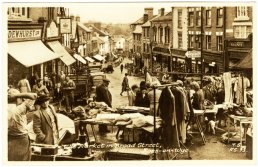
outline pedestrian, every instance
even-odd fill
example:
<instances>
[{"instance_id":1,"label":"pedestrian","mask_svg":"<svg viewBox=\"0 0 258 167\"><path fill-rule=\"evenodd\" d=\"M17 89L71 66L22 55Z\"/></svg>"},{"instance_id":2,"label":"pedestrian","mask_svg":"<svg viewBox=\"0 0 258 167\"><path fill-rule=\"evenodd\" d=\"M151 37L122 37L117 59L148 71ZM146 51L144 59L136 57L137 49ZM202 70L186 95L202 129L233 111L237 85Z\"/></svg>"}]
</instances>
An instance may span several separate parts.
<instances>
[{"instance_id":1,"label":"pedestrian","mask_svg":"<svg viewBox=\"0 0 258 167\"><path fill-rule=\"evenodd\" d=\"M198 83L195 81L191 83L191 85L193 88L195 92L193 95L193 99L192 103L193 109L199 110L203 110L204 108L204 94Z\"/></svg>"},{"instance_id":2,"label":"pedestrian","mask_svg":"<svg viewBox=\"0 0 258 167\"><path fill-rule=\"evenodd\" d=\"M123 96L123 92L126 91L128 95L129 88L129 84L128 77L127 78L128 74L126 72L122 82L122 89L120 95Z\"/></svg>"},{"instance_id":3,"label":"pedestrian","mask_svg":"<svg viewBox=\"0 0 258 167\"><path fill-rule=\"evenodd\" d=\"M103 81L103 83L96 88L96 101L99 102L105 102L111 109L112 107L112 96L109 90L108 91L108 86L110 82L110 80L106 78L104 78ZM101 133L105 133L110 132L107 127L106 125L99 125L99 132Z\"/></svg>"},{"instance_id":4,"label":"pedestrian","mask_svg":"<svg viewBox=\"0 0 258 167\"><path fill-rule=\"evenodd\" d=\"M63 83L65 80L66 76L62 70L61 70L59 74L58 75L57 79L57 83L61 83L62 86L63 84Z\"/></svg>"},{"instance_id":5,"label":"pedestrian","mask_svg":"<svg viewBox=\"0 0 258 167\"><path fill-rule=\"evenodd\" d=\"M42 79L38 79L37 82L37 84L33 86L32 92L37 93L38 96L45 95L49 95L49 92L45 85L43 85L43 80Z\"/></svg>"},{"instance_id":6,"label":"pedestrian","mask_svg":"<svg viewBox=\"0 0 258 167\"><path fill-rule=\"evenodd\" d=\"M57 85L55 89L54 90L53 96L53 100L56 104L57 102L57 110L58 112L61 108L61 104L63 100L63 91L61 87L61 83L57 83Z\"/></svg>"},{"instance_id":7,"label":"pedestrian","mask_svg":"<svg viewBox=\"0 0 258 167\"><path fill-rule=\"evenodd\" d=\"M54 145L58 145L59 137L58 129L57 118L56 113L53 106L49 105L50 96L44 95L43 96L39 96L35 102L35 106L36 105L40 106L38 110L36 111L35 112L33 118L33 130L36 135L36 139L35 142L37 143Z\"/></svg>"},{"instance_id":8,"label":"pedestrian","mask_svg":"<svg viewBox=\"0 0 258 167\"><path fill-rule=\"evenodd\" d=\"M134 84L131 88L131 89L128 94L129 107L130 106L135 106L135 102L136 94L139 90L139 89L138 85Z\"/></svg>"},{"instance_id":9,"label":"pedestrian","mask_svg":"<svg viewBox=\"0 0 258 167\"><path fill-rule=\"evenodd\" d=\"M67 76L66 75L65 81L63 83L63 93L65 101L66 107L66 111L70 113L71 112L72 112L74 101L74 90L76 89L76 85L75 85L74 81Z\"/></svg>"},{"instance_id":10,"label":"pedestrian","mask_svg":"<svg viewBox=\"0 0 258 167\"><path fill-rule=\"evenodd\" d=\"M26 114L30 111L32 110L34 100L38 97L35 93L21 93L16 89L10 88L8 91L8 161L30 161L31 159L31 150L30 139L28 134L27 123L27 118Z\"/></svg>"},{"instance_id":11,"label":"pedestrian","mask_svg":"<svg viewBox=\"0 0 258 167\"><path fill-rule=\"evenodd\" d=\"M141 81L140 84L140 92L139 90L136 94L135 102L135 106L144 107L150 107L150 100L148 96L147 88L146 87L146 83L145 81Z\"/></svg>"},{"instance_id":12,"label":"pedestrian","mask_svg":"<svg viewBox=\"0 0 258 167\"><path fill-rule=\"evenodd\" d=\"M44 84L50 93L51 94L52 94L53 86L52 82L48 76L47 73L44 77L43 82L43 86Z\"/></svg>"},{"instance_id":13,"label":"pedestrian","mask_svg":"<svg viewBox=\"0 0 258 167\"><path fill-rule=\"evenodd\" d=\"M122 63L120 66L121 73L123 73L123 69L124 67Z\"/></svg>"},{"instance_id":14,"label":"pedestrian","mask_svg":"<svg viewBox=\"0 0 258 167\"><path fill-rule=\"evenodd\" d=\"M31 89L29 81L27 79L27 75L26 74L22 74L22 78L18 83L18 87L20 92L23 93L31 92Z\"/></svg>"},{"instance_id":15,"label":"pedestrian","mask_svg":"<svg viewBox=\"0 0 258 167\"><path fill-rule=\"evenodd\" d=\"M30 79L30 87L33 88L33 86L37 84L37 79L38 81L39 77L37 73L37 71L34 71Z\"/></svg>"}]
</instances>

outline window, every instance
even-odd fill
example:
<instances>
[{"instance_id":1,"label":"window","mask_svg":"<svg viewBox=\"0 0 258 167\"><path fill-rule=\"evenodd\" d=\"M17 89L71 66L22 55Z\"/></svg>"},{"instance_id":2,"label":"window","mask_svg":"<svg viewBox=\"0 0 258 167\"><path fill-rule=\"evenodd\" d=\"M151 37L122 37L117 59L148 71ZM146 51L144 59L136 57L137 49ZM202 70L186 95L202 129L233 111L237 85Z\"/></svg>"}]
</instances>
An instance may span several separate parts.
<instances>
[{"instance_id":1,"label":"window","mask_svg":"<svg viewBox=\"0 0 258 167\"><path fill-rule=\"evenodd\" d=\"M192 26L190 27L194 26L194 12L189 12L189 25L187 26Z\"/></svg>"},{"instance_id":2,"label":"window","mask_svg":"<svg viewBox=\"0 0 258 167\"><path fill-rule=\"evenodd\" d=\"M159 36L160 34L159 39L159 43L163 43L163 28L161 26L159 29Z\"/></svg>"},{"instance_id":3,"label":"window","mask_svg":"<svg viewBox=\"0 0 258 167\"><path fill-rule=\"evenodd\" d=\"M149 28L146 28L146 37L149 37Z\"/></svg>"},{"instance_id":4,"label":"window","mask_svg":"<svg viewBox=\"0 0 258 167\"><path fill-rule=\"evenodd\" d=\"M241 17L248 16L247 9L247 7L245 6L238 6L237 9L237 17Z\"/></svg>"},{"instance_id":5,"label":"window","mask_svg":"<svg viewBox=\"0 0 258 167\"><path fill-rule=\"evenodd\" d=\"M183 46L182 39L182 32L178 32L178 48L180 48L180 50Z\"/></svg>"},{"instance_id":6,"label":"window","mask_svg":"<svg viewBox=\"0 0 258 167\"><path fill-rule=\"evenodd\" d=\"M189 35L189 48L193 48L194 46L193 47L194 43L194 39L195 41L194 35Z\"/></svg>"},{"instance_id":7,"label":"window","mask_svg":"<svg viewBox=\"0 0 258 167\"><path fill-rule=\"evenodd\" d=\"M223 51L222 45L223 46L222 40L222 36L217 36L217 51Z\"/></svg>"},{"instance_id":8,"label":"window","mask_svg":"<svg viewBox=\"0 0 258 167\"><path fill-rule=\"evenodd\" d=\"M147 44L147 48L146 52L150 53L149 52L149 44Z\"/></svg>"},{"instance_id":9,"label":"window","mask_svg":"<svg viewBox=\"0 0 258 167\"><path fill-rule=\"evenodd\" d=\"M197 11L196 14L196 24L197 26L201 26L201 11Z\"/></svg>"},{"instance_id":10,"label":"window","mask_svg":"<svg viewBox=\"0 0 258 167\"><path fill-rule=\"evenodd\" d=\"M143 43L143 52L147 51L145 49L146 45L147 44Z\"/></svg>"},{"instance_id":11,"label":"window","mask_svg":"<svg viewBox=\"0 0 258 167\"><path fill-rule=\"evenodd\" d=\"M165 29L165 43L169 43L170 41L170 29L171 28L167 27Z\"/></svg>"},{"instance_id":12,"label":"window","mask_svg":"<svg viewBox=\"0 0 258 167\"><path fill-rule=\"evenodd\" d=\"M221 8L219 9L217 9L217 26L222 26L223 24L223 9Z\"/></svg>"},{"instance_id":13,"label":"window","mask_svg":"<svg viewBox=\"0 0 258 167\"><path fill-rule=\"evenodd\" d=\"M211 50L211 35L206 35L206 48L207 50Z\"/></svg>"},{"instance_id":14,"label":"window","mask_svg":"<svg viewBox=\"0 0 258 167\"><path fill-rule=\"evenodd\" d=\"M28 8L26 7L9 7L7 13L9 18L28 18L28 11L27 13Z\"/></svg>"},{"instance_id":15,"label":"window","mask_svg":"<svg viewBox=\"0 0 258 167\"><path fill-rule=\"evenodd\" d=\"M153 27L153 33L154 41L157 42L157 31L156 27Z\"/></svg>"},{"instance_id":16,"label":"window","mask_svg":"<svg viewBox=\"0 0 258 167\"><path fill-rule=\"evenodd\" d=\"M206 26L211 26L211 10L206 10Z\"/></svg>"},{"instance_id":17,"label":"window","mask_svg":"<svg viewBox=\"0 0 258 167\"><path fill-rule=\"evenodd\" d=\"M180 9L178 12L178 28L182 28L182 11Z\"/></svg>"},{"instance_id":18,"label":"window","mask_svg":"<svg viewBox=\"0 0 258 167\"><path fill-rule=\"evenodd\" d=\"M199 49L201 49L201 35L197 35L195 41L196 39L196 47Z\"/></svg>"},{"instance_id":19,"label":"window","mask_svg":"<svg viewBox=\"0 0 258 167\"><path fill-rule=\"evenodd\" d=\"M250 33L252 33L252 29L251 26L234 26L234 37L237 38L247 38Z\"/></svg>"}]
</instances>

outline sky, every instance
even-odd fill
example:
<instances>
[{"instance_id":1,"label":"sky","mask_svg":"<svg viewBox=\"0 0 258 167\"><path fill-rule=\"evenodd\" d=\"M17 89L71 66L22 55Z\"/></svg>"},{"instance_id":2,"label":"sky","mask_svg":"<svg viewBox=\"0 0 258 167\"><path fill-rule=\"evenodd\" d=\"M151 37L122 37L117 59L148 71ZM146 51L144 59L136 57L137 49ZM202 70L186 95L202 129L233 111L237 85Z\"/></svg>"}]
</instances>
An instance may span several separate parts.
<instances>
[{"instance_id":1,"label":"sky","mask_svg":"<svg viewBox=\"0 0 258 167\"><path fill-rule=\"evenodd\" d=\"M81 22L86 22L90 20L98 21L108 23L131 23L136 21L141 17L143 16L145 7L153 7L153 10L154 14L157 14L159 9L161 8L165 8L165 12L167 12L171 11L172 4L170 3L166 3L162 2L164 3L76 3L69 5L69 11L70 15L75 15L73 16L79 15L81 20Z\"/></svg>"}]
</instances>

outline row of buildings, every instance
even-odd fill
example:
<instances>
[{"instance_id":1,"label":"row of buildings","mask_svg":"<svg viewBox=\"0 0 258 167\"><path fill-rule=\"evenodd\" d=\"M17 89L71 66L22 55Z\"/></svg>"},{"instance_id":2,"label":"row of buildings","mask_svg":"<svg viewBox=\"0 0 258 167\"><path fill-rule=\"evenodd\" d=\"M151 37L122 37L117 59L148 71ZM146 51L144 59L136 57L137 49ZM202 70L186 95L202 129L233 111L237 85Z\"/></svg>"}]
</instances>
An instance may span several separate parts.
<instances>
[{"instance_id":1,"label":"row of buildings","mask_svg":"<svg viewBox=\"0 0 258 167\"><path fill-rule=\"evenodd\" d=\"M252 37L253 25L252 6L229 6L225 7L221 6L211 6L209 7L172 7L170 11L165 11L164 8L159 9L158 15L153 13L153 8L145 8L143 16L131 25L133 40L133 51L135 59L135 62L140 68L145 67L153 71L185 73L215 73L217 74L228 70L235 65L248 56L251 61L252 53Z\"/></svg>"},{"instance_id":2,"label":"row of buildings","mask_svg":"<svg viewBox=\"0 0 258 167\"><path fill-rule=\"evenodd\" d=\"M8 47L7 51L8 57L8 85L16 85L21 78L22 74L26 74L28 77L33 75L36 72L41 79L46 74L50 75L60 73L58 72L63 71L67 74L71 73L72 69L80 68L89 62L98 61L98 59L102 60L101 56L103 57L108 56L112 57L114 51L121 48L124 49L124 40L121 41L121 37L115 38L100 26L102 25L98 23L86 25L80 22L80 16L70 16L68 8L60 7L9 7L7 10Z\"/></svg>"}]
</instances>

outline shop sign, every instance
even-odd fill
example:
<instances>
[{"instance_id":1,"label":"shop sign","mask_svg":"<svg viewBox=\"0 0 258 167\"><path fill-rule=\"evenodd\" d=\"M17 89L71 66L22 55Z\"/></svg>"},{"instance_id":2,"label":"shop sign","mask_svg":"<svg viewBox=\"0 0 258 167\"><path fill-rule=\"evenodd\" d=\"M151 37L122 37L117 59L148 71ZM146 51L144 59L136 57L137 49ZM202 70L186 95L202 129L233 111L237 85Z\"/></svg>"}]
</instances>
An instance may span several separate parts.
<instances>
[{"instance_id":1,"label":"shop sign","mask_svg":"<svg viewBox=\"0 0 258 167\"><path fill-rule=\"evenodd\" d=\"M186 57L194 59L192 58L196 59L194 58L200 58L201 56L201 51L191 50L193 51L187 51L185 54Z\"/></svg>"},{"instance_id":2,"label":"shop sign","mask_svg":"<svg viewBox=\"0 0 258 167\"><path fill-rule=\"evenodd\" d=\"M9 43L11 41L17 41L34 40L41 39L42 31L42 29L17 29L13 30L8 30L8 39Z\"/></svg>"},{"instance_id":3,"label":"shop sign","mask_svg":"<svg viewBox=\"0 0 258 167\"><path fill-rule=\"evenodd\" d=\"M71 48L78 48L79 46L79 42L71 42Z\"/></svg>"},{"instance_id":4,"label":"shop sign","mask_svg":"<svg viewBox=\"0 0 258 167\"><path fill-rule=\"evenodd\" d=\"M63 34L70 34L72 32L71 19L69 18L60 18L60 33Z\"/></svg>"},{"instance_id":5,"label":"shop sign","mask_svg":"<svg viewBox=\"0 0 258 167\"><path fill-rule=\"evenodd\" d=\"M236 41L232 42L229 42L229 46L231 47L235 47L242 48L244 47L244 42Z\"/></svg>"},{"instance_id":6,"label":"shop sign","mask_svg":"<svg viewBox=\"0 0 258 167\"><path fill-rule=\"evenodd\" d=\"M228 45L226 46L233 48L252 48L252 41L243 41L236 40L232 41L228 41Z\"/></svg>"},{"instance_id":7,"label":"shop sign","mask_svg":"<svg viewBox=\"0 0 258 167\"><path fill-rule=\"evenodd\" d=\"M47 28L47 38L58 37L59 35L59 31L57 26L55 22L53 21L52 21Z\"/></svg>"}]
</instances>

